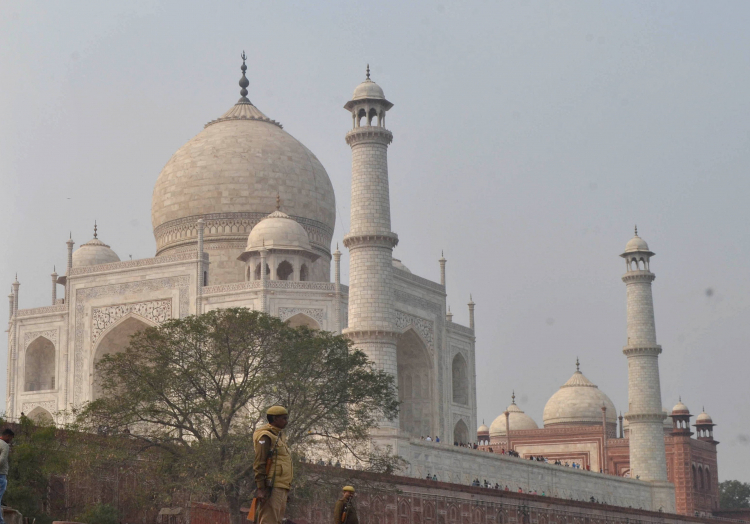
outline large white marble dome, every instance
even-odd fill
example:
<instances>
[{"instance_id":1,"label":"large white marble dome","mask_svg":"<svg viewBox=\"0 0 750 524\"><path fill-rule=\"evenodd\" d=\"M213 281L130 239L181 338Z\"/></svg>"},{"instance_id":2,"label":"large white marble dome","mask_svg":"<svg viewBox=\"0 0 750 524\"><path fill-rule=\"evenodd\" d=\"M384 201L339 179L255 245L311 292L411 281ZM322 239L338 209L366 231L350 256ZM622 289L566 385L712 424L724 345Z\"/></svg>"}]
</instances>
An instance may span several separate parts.
<instances>
[{"instance_id":1,"label":"large white marble dome","mask_svg":"<svg viewBox=\"0 0 750 524\"><path fill-rule=\"evenodd\" d=\"M543 414L543 422L545 427L557 425L602 425L602 406L606 407L606 420L608 424L616 424L617 420L616 408L607 395L581 373L577 364L577 370L568 381L550 398L545 406Z\"/></svg>"},{"instance_id":2,"label":"large white marble dome","mask_svg":"<svg viewBox=\"0 0 750 524\"><path fill-rule=\"evenodd\" d=\"M253 227L275 209L278 196L283 203L284 211L306 229L313 247L324 259L319 270L321 277L328 272L331 240L335 223L335 200L334 191L326 170L310 150L284 130L279 123L269 118L245 97L247 81L243 70L243 95L237 103L219 118L206 124L204 129L177 151L166 164L156 182L152 198L152 221L158 256L194 250L197 243L197 219L204 219L206 250L210 253L214 283L242 281L242 268L236 262Z\"/></svg>"}]
</instances>

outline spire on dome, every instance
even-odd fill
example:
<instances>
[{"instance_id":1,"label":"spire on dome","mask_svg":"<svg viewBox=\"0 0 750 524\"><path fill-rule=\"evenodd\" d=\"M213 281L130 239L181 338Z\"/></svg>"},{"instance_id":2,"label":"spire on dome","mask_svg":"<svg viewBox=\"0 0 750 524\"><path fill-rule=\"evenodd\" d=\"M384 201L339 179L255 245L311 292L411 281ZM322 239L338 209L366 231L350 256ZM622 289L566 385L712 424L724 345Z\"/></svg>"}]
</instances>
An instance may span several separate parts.
<instances>
[{"instance_id":1,"label":"spire on dome","mask_svg":"<svg viewBox=\"0 0 750 524\"><path fill-rule=\"evenodd\" d=\"M280 195L281 194L277 193L276 202L276 210L279 211L280 211L280 206L281 202Z\"/></svg>"},{"instance_id":2,"label":"spire on dome","mask_svg":"<svg viewBox=\"0 0 750 524\"><path fill-rule=\"evenodd\" d=\"M513 405L517 404L515 402L515 398L516 398L514 390L512 390L512 403Z\"/></svg>"},{"instance_id":3,"label":"spire on dome","mask_svg":"<svg viewBox=\"0 0 750 524\"><path fill-rule=\"evenodd\" d=\"M580 366L579 359L580 358L576 357L576 372L580 372Z\"/></svg>"},{"instance_id":4,"label":"spire on dome","mask_svg":"<svg viewBox=\"0 0 750 524\"><path fill-rule=\"evenodd\" d=\"M246 73L247 67L245 62L247 58L244 49L241 55L242 61L241 69L242 73L242 77L239 82L239 86L242 88L240 93L241 97L237 103L243 103L252 104L247 97L248 92L247 88L249 85L249 81L246 77Z\"/></svg>"},{"instance_id":5,"label":"spire on dome","mask_svg":"<svg viewBox=\"0 0 750 524\"><path fill-rule=\"evenodd\" d=\"M370 80L370 71L369 64L368 62L366 69L366 80Z\"/></svg>"},{"instance_id":6,"label":"spire on dome","mask_svg":"<svg viewBox=\"0 0 750 524\"><path fill-rule=\"evenodd\" d=\"M637 225L636 223L635 228L635 236L638 236Z\"/></svg>"},{"instance_id":7,"label":"spire on dome","mask_svg":"<svg viewBox=\"0 0 750 524\"><path fill-rule=\"evenodd\" d=\"M95 219L94 228L94 237L96 240L97 236L97 224Z\"/></svg>"}]
</instances>

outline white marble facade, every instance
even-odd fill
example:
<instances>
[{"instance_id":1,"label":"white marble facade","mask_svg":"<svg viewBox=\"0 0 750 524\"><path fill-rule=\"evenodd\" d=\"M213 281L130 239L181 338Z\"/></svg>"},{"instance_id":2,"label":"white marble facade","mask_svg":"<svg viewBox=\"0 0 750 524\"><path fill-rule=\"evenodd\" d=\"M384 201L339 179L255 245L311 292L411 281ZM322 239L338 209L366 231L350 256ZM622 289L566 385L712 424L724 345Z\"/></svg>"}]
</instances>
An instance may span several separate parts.
<instances>
[{"instance_id":1,"label":"white marble facade","mask_svg":"<svg viewBox=\"0 0 750 524\"><path fill-rule=\"evenodd\" d=\"M53 275L53 304L31 309L18 309L19 283L9 301L7 416L62 420L68 410L98 396L95 365L103 355L124 350L131 334L144 327L218 308L243 307L265 311L295 325L305 325L338 333L347 329L351 312L365 311L374 319L388 318L396 361L393 366L403 406L397 433L403 437L438 436L446 442L473 440L476 417L474 330L447 320L444 276L441 284L413 274L398 260L374 273L371 265L353 266L349 280L380 283L385 293L350 295L350 289L338 280L340 252L330 252L335 221L335 197L328 175L314 154L249 102L244 85L241 100L175 153L157 179L152 201L152 218L157 247L154 258L121 261L112 248L96 237L75 250L73 241L68 239L68 266L63 276ZM388 193L368 194L367 180L354 174L356 190L379 209L389 209ZM384 172L385 156L374 157L363 154L355 159L364 171Z\"/></svg>"}]
</instances>

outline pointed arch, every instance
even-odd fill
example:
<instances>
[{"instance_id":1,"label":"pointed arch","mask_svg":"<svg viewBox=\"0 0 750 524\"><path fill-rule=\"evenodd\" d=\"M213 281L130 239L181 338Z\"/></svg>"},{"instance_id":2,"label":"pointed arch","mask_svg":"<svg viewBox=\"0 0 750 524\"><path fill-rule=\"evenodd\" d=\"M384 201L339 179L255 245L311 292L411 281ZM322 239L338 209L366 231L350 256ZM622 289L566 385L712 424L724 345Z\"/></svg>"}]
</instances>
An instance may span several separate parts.
<instances>
[{"instance_id":1,"label":"pointed arch","mask_svg":"<svg viewBox=\"0 0 750 524\"><path fill-rule=\"evenodd\" d=\"M469 441L469 431L467 426L465 422L461 419L454 425L454 441L460 444L467 444Z\"/></svg>"},{"instance_id":2,"label":"pointed arch","mask_svg":"<svg viewBox=\"0 0 750 524\"><path fill-rule=\"evenodd\" d=\"M452 398L454 403L465 405L469 405L469 390L468 367L465 359L461 353L457 353L454 358L452 364Z\"/></svg>"},{"instance_id":3,"label":"pointed arch","mask_svg":"<svg viewBox=\"0 0 750 524\"><path fill-rule=\"evenodd\" d=\"M43 336L38 336L26 347L24 362L24 391L29 392L34 391L51 390L55 388L56 371L56 352L54 343L49 339Z\"/></svg>"},{"instance_id":4,"label":"pointed arch","mask_svg":"<svg viewBox=\"0 0 750 524\"><path fill-rule=\"evenodd\" d=\"M114 354L122 352L126 350L130 343L130 338L136 333L146 328L156 326L155 323L141 316L131 312L123 317L116 323L110 326L102 332L96 345L93 349L92 354L90 375L91 399L95 399L101 396L102 392L96 369L96 364L106 355Z\"/></svg>"},{"instance_id":5,"label":"pointed arch","mask_svg":"<svg viewBox=\"0 0 750 524\"><path fill-rule=\"evenodd\" d=\"M297 313L285 321L292 327L296 327L305 326L312 329L320 330L322 328L317 321L307 315L303 313Z\"/></svg>"},{"instance_id":6,"label":"pointed arch","mask_svg":"<svg viewBox=\"0 0 750 524\"><path fill-rule=\"evenodd\" d=\"M41 406L37 406L26 416L37 424L42 425L50 425L54 424L54 419L51 413L47 410Z\"/></svg>"},{"instance_id":7,"label":"pointed arch","mask_svg":"<svg viewBox=\"0 0 750 524\"><path fill-rule=\"evenodd\" d=\"M292 280L294 270L292 265L288 260L284 260L277 265L276 275L278 280Z\"/></svg>"},{"instance_id":8,"label":"pointed arch","mask_svg":"<svg viewBox=\"0 0 750 524\"><path fill-rule=\"evenodd\" d=\"M428 348L423 339L414 329L408 327L399 338L397 344L397 373L399 385L399 399L401 403L401 411L399 417L400 428L406 433L414 436L427 435L434 435L435 426L433 409L435 405L434 398L434 366ZM410 398L406 392L408 383L412 385L411 389L412 394Z\"/></svg>"}]
</instances>

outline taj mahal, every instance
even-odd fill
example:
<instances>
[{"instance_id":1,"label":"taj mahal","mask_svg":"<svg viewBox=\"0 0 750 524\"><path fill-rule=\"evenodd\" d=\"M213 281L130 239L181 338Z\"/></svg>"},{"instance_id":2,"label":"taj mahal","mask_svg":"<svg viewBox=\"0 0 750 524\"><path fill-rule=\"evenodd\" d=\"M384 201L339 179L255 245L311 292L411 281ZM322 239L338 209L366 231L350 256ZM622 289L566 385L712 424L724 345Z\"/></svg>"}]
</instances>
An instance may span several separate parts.
<instances>
[{"instance_id":1,"label":"taj mahal","mask_svg":"<svg viewBox=\"0 0 750 524\"><path fill-rule=\"evenodd\" d=\"M561 498L588 499L590 495L611 504L686 514L707 513L718 507L717 445L710 416L700 413L691 431L691 412L680 398L669 412L662 405L652 284L654 253L637 232L622 252L625 268L623 296L627 303L627 332L611 348L613 360L629 370L628 405L621 416L607 394L583 374L580 364L545 406L542 427L514 401L487 427L477 419L477 402L474 303L469 297L469 326L457 324L447 308L445 258L439 258L440 282L413 274L392 252L399 241L391 223L387 150L394 137L386 125L386 115L394 106L368 72L343 108L351 115L341 124L352 153L350 231L340 240L349 257L349 285L340 281L341 252L333 237L336 214L335 195L326 170L313 153L249 100L244 53L239 100L172 155L155 181L151 212L156 248L152 259L122 260L95 227L93 237L76 248L74 237L67 239L67 265L63 274L51 274L51 303L30 309L18 309L20 284L16 278L9 296L7 415L55 422L63 413L99 396L95 364L105 355L125 350L131 335L147 326L220 308L244 307L272 314L291 324L344 334L376 364L396 377L401 405L399 417L372 432L372 446L389 447L409 462L407 475L421 478L430 473L444 481L467 485L476 477L504 485L530 487ZM426 442L421 435L440 435L441 442ZM584 466L577 469L554 465L568 462ZM528 458L547 457L548 462Z\"/></svg>"}]
</instances>

